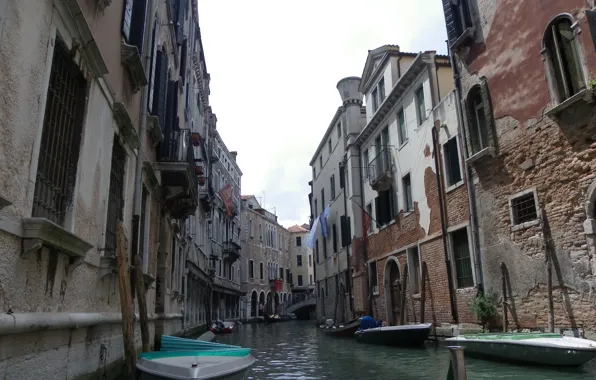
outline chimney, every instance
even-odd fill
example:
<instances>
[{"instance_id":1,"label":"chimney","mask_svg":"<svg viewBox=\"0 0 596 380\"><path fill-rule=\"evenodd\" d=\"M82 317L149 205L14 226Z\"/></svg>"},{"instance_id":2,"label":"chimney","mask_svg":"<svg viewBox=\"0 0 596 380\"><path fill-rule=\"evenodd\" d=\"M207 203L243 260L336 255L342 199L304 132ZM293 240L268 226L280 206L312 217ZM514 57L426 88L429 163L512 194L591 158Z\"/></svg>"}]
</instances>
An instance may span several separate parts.
<instances>
[{"instance_id":1,"label":"chimney","mask_svg":"<svg viewBox=\"0 0 596 380\"><path fill-rule=\"evenodd\" d=\"M236 161L237 155L237 151L231 151L230 154L231 155L233 160L234 160L235 163Z\"/></svg>"}]
</instances>

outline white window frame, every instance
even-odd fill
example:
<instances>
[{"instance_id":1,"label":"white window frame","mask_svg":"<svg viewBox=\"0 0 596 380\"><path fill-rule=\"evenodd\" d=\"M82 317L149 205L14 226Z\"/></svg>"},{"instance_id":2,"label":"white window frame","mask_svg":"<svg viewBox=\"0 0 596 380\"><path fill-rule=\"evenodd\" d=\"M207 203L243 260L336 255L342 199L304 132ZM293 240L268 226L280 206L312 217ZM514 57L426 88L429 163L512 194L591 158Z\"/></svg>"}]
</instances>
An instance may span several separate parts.
<instances>
[{"instance_id":1,"label":"white window frame","mask_svg":"<svg viewBox=\"0 0 596 380\"><path fill-rule=\"evenodd\" d=\"M408 171L402 174L401 178L400 185L402 197L402 208L405 214L410 213L414 211L413 185L411 171ZM404 178L409 175L410 183L410 200L412 204L412 209L408 209L407 207L406 200L406 193L404 183Z\"/></svg>"},{"instance_id":2,"label":"white window frame","mask_svg":"<svg viewBox=\"0 0 596 380\"><path fill-rule=\"evenodd\" d=\"M473 246L472 243L472 238L471 229L468 222L464 222L464 223L447 228L448 242L449 256L451 259L451 264L452 272L455 276L452 276L452 282L455 290L461 292L465 292L466 290L475 288L477 285L476 269L476 265ZM469 287L462 288L458 288L457 279L457 272L454 254L454 250L452 234L466 228L467 237L470 253L470 260L472 268L473 286Z\"/></svg>"},{"instance_id":3,"label":"white window frame","mask_svg":"<svg viewBox=\"0 0 596 380\"><path fill-rule=\"evenodd\" d=\"M540 224L541 216L541 211L538 199L537 189L534 187L521 191L508 197L508 201L509 213L510 219L511 231L517 231L531 227L536 226ZM514 215L512 206L514 200L529 193L533 193L537 217L537 219L523 223L519 224L515 224Z\"/></svg>"},{"instance_id":4,"label":"white window frame","mask_svg":"<svg viewBox=\"0 0 596 380\"><path fill-rule=\"evenodd\" d=\"M461 154L459 134L457 134L445 140L445 142L441 145L441 152L443 159L442 161L443 171L445 173L444 180L445 191L449 192L463 185L464 181L464 172L462 164L462 158ZM448 179L447 157L444 155L445 151L444 147L454 138L456 142L457 151L458 165L460 172L461 180L455 183L450 185Z\"/></svg>"},{"instance_id":5,"label":"white window frame","mask_svg":"<svg viewBox=\"0 0 596 380\"><path fill-rule=\"evenodd\" d=\"M424 87L424 82L414 90L414 99L416 110L417 120L418 124L418 128L420 128L428 118L427 112L426 101L426 95ZM417 94L420 90L422 91L424 104L423 103L424 109L422 116L420 113L420 105L419 100L417 96Z\"/></svg>"}]
</instances>

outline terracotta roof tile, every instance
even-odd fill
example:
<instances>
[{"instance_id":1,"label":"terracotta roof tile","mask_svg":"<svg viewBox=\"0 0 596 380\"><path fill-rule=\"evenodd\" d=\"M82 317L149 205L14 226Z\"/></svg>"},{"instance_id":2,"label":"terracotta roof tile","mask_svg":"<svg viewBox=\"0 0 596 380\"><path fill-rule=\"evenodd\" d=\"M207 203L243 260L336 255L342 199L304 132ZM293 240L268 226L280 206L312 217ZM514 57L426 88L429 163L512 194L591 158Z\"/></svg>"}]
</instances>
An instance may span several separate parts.
<instances>
[{"instance_id":1,"label":"terracotta roof tile","mask_svg":"<svg viewBox=\"0 0 596 380\"><path fill-rule=\"evenodd\" d=\"M288 231L291 232L295 233L304 232L308 232L309 230L297 225L295 225L290 227L289 226Z\"/></svg>"}]
</instances>

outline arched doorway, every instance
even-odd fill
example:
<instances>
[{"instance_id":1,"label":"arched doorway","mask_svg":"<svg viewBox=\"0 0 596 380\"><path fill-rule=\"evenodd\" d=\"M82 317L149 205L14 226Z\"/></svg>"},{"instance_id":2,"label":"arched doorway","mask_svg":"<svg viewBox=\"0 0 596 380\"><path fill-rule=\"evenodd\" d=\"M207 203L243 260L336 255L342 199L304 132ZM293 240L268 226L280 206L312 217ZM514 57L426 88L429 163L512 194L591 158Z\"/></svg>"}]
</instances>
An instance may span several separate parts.
<instances>
[{"instance_id":1,"label":"arched doorway","mask_svg":"<svg viewBox=\"0 0 596 380\"><path fill-rule=\"evenodd\" d=\"M275 306L275 314L279 314L280 312L280 294L276 292L274 296Z\"/></svg>"},{"instance_id":2,"label":"arched doorway","mask_svg":"<svg viewBox=\"0 0 596 380\"><path fill-rule=\"evenodd\" d=\"M269 314L273 313L273 298L270 291L269 293L268 291L266 298L266 309Z\"/></svg>"},{"instance_id":3,"label":"arched doorway","mask_svg":"<svg viewBox=\"0 0 596 380\"><path fill-rule=\"evenodd\" d=\"M263 314L262 312L264 308L265 302L265 295L264 291L261 291L259 295L259 306L258 308L259 312L259 316L262 316Z\"/></svg>"},{"instance_id":4,"label":"arched doorway","mask_svg":"<svg viewBox=\"0 0 596 380\"><path fill-rule=\"evenodd\" d=\"M399 263L395 257L388 258L385 266L384 277L385 298L386 300L387 321L392 325L398 325L399 323L401 311L401 301L400 303L401 291L400 274Z\"/></svg>"},{"instance_id":5,"label":"arched doorway","mask_svg":"<svg viewBox=\"0 0 596 380\"><path fill-rule=\"evenodd\" d=\"M251 311L250 316L252 317L256 317L258 308L257 309L258 298L256 290L253 290L251 296Z\"/></svg>"}]
</instances>

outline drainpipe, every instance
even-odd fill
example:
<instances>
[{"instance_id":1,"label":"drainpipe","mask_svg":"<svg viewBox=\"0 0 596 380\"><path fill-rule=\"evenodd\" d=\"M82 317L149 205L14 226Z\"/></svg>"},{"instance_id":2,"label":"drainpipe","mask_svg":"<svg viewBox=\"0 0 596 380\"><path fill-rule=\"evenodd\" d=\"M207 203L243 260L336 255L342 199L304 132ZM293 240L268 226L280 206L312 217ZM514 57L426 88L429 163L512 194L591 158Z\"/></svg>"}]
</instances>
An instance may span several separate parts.
<instances>
[{"instance_id":1,"label":"drainpipe","mask_svg":"<svg viewBox=\"0 0 596 380\"><path fill-rule=\"evenodd\" d=\"M146 134L147 105L149 86L144 86L141 95L141 106L139 135L140 143L137 157L135 175L135 185L132 224L132 238L131 247L133 256L140 253L138 252L139 244L139 231L141 207L142 189L142 152L145 144ZM151 28L154 22L154 0L148 0L147 12L151 12L149 16L149 22L146 23L144 36L142 57L144 62L145 75L149 79L152 47L151 45L152 41L150 37L151 33ZM142 257L143 267L143 272L146 273L148 266L148 258Z\"/></svg>"},{"instance_id":2,"label":"drainpipe","mask_svg":"<svg viewBox=\"0 0 596 380\"><path fill-rule=\"evenodd\" d=\"M445 202L443 190L442 181L439 158L440 150L438 149L439 145L438 140L438 132L437 128L433 126L432 129L432 135L434 154L434 158L436 170L437 188L439 197L440 215L441 226L443 246L447 273L448 285L452 319L456 322L454 323L459 323L458 318L457 308L455 300L455 293L452 274L452 268L449 256L448 247L445 208Z\"/></svg>"},{"instance_id":3,"label":"drainpipe","mask_svg":"<svg viewBox=\"0 0 596 380\"><path fill-rule=\"evenodd\" d=\"M464 173L469 205L470 223L473 254L475 263L476 281L480 292L482 292L484 287L484 283L482 267L482 260L480 251L478 225L477 224L477 214L475 192L474 184L472 182L472 173L470 165L468 164L469 152L467 141L467 137L463 125L463 114L461 106L461 84L459 74L457 69L455 57L452 51L449 47L448 41L446 41L450 62L452 67L456 99L457 104L456 109L458 124L458 131L461 138L461 146L463 146L464 166Z\"/></svg>"},{"instance_id":4,"label":"drainpipe","mask_svg":"<svg viewBox=\"0 0 596 380\"><path fill-rule=\"evenodd\" d=\"M354 306L352 296L352 283L350 261L350 242L347 243L349 244L345 247L346 249L347 268L346 269L347 273L346 277L350 283L346 284L348 290L349 296L349 306L352 313L354 312ZM343 190L344 200L344 206L346 222L347 224L347 188L349 185L347 180L346 182L347 166L347 154L346 156L346 163L343 168L344 174L343 176L344 180L344 186ZM338 260L338 270L339 268L339 258ZM342 231L343 234L343 228Z\"/></svg>"},{"instance_id":5,"label":"drainpipe","mask_svg":"<svg viewBox=\"0 0 596 380\"><path fill-rule=\"evenodd\" d=\"M369 267L367 263L368 259L367 249L366 238L367 231L362 230L362 249L363 257L365 265L365 271L366 277L364 282L365 286L365 293L368 297L368 308L367 315L371 315L373 308L372 295L369 290ZM361 202L365 201L364 200L364 180L362 175L360 175L360 184ZM361 147L359 145L358 150L358 158L362 157ZM360 211L364 213L364 208Z\"/></svg>"}]
</instances>

